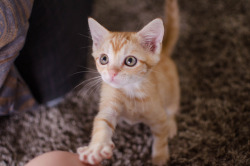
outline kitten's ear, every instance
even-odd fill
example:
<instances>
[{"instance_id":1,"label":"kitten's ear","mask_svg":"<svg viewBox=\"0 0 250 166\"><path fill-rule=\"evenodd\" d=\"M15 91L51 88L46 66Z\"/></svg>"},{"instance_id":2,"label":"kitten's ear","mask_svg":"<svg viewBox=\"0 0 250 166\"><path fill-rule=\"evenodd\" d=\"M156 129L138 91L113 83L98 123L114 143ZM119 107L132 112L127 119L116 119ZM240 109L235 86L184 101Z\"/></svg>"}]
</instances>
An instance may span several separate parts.
<instances>
[{"instance_id":1,"label":"kitten's ear","mask_svg":"<svg viewBox=\"0 0 250 166\"><path fill-rule=\"evenodd\" d=\"M137 33L140 42L143 47L148 50L154 53L160 53L161 45L163 39L164 31L164 27L163 22L161 19L157 18L158 19L155 19L146 25L143 29L138 32Z\"/></svg>"},{"instance_id":2,"label":"kitten's ear","mask_svg":"<svg viewBox=\"0 0 250 166\"><path fill-rule=\"evenodd\" d=\"M109 31L101 25L95 20L92 18L88 18L88 22L92 38L93 42L93 45L95 48L99 46L104 39L107 34L109 34Z\"/></svg>"}]
</instances>

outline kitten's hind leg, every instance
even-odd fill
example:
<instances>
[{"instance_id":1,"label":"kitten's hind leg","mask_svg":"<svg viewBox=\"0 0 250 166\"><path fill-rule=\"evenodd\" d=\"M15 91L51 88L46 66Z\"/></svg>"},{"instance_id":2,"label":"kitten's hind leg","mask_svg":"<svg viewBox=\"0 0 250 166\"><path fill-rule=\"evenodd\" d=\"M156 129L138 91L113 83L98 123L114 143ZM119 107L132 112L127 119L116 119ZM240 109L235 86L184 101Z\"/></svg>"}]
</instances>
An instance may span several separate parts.
<instances>
[{"instance_id":1,"label":"kitten's hind leg","mask_svg":"<svg viewBox=\"0 0 250 166\"><path fill-rule=\"evenodd\" d=\"M179 104L174 105L176 106L169 107L166 109L167 119L168 136L169 138L173 138L177 133L177 129L178 129L176 121L176 115L178 112L179 108Z\"/></svg>"},{"instance_id":2,"label":"kitten's hind leg","mask_svg":"<svg viewBox=\"0 0 250 166\"><path fill-rule=\"evenodd\" d=\"M167 117L165 112L162 108L162 110L153 115L151 115L148 119L146 123L150 128L153 135L152 155L152 160L153 164L158 165L163 165L167 162L169 158L168 139L168 128Z\"/></svg>"},{"instance_id":3,"label":"kitten's hind leg","mask_svg":"<svg viewBox=\"0 0 250 166\"><path fill-rule=\"evenodd\" d=\"M168 116L167 114L167 122L168 136L169 138L173 138L177 133L177 124L175 119L175 115Z\"/></svg>"}]
</instances>

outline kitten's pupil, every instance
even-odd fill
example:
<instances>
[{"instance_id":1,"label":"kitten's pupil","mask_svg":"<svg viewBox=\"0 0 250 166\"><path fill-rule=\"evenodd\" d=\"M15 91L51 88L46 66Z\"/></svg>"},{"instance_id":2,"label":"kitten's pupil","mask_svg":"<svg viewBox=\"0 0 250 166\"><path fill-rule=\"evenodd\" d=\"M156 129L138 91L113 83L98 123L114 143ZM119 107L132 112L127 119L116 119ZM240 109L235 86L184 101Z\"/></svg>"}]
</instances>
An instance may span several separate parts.
<instances>
[{"instance_id":1,"label":"kitten's pupil","mask_svg":"<svg viewBox=\"0 0 250 166\"><path fill-rule=\"evenodd\" d=\"M133 60L132 58L129 58L128 61L129 64L131 64Z\"/></svg>"}]
</instances>

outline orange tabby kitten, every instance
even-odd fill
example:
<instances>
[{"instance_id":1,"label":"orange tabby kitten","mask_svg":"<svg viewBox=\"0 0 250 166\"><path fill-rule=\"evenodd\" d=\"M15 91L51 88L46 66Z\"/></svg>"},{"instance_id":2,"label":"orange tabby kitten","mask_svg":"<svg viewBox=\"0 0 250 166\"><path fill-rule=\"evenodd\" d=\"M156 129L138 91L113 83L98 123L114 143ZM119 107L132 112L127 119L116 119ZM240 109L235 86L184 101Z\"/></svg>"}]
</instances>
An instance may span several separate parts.
<instances>
[{"instance_id":1,"label":"orange tabby kitten","mask_svg":"<svg viewBox=\"0 0 250 166\"><path fill-rule=\"evenodd\" d=\"M86 163L93 164L97 164L103 160L111 158L114 145L112 141L112 136L119 118L123 118L129 122L133 123L142 122L149 126L153 135L152 155L153 163L159 165L165 164L169 158L168 145L168 137L173 137L177 131L177 126L175 120L175 115L179 107L180 94L178 76L175 64L171 59L170 55L176 43L178 37L179 27L178 9L177 0L168 0L166 7L167 24L164 38L164 26L161 19L156 19L147 24L143 29L138 32L110 32L98 23L92 18L88 18L91 35L93 42L93 57L95 58L97 68L103 80L101 92L101 97L98 115L95 118L91 141L89 146L78 148L80 160Z\"/></svg>"}]
</instances>

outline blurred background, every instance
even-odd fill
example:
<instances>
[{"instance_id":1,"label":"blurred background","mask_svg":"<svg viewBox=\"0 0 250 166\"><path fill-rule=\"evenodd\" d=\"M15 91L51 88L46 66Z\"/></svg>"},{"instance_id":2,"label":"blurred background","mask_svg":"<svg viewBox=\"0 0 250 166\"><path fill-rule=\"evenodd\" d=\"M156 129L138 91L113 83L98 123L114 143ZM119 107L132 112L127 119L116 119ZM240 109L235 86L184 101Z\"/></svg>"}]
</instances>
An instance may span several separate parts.
<instances>
[{"instance_id":1,"label":"blurred background","mask_svg":"<svg viewBox=\"0 0 250 166\"><path fill-rule=\"evenodd\" d=\"M179 131L177 136L169 141L170 151L170 165L250 165L249 144L250 104L249 100L250 84L250 71L249 67L250 61L250 21L250 0L234 0L220 1L214 0L192 1L179 0L181 20L180 38L172 56L178 67L182 92L180 113L177 118ZM44 105L40 106L35 109L5 117L0 118L0 165L7 166L22 165L32 158L42 153L54 150L63 150L75 152L77 147L88 144L90 137L93 119L98 110L99 86L94 86L90 89L84 88L88 81L74 91L69 91L82 81L96 76L96 72L90 72L95 69L90 50L89 31L86 24L88 14L111 31L137 31L154 18L158 17L163 18L164 0L143 0L139 1L127 0L96 0L87 2L91 5L81 2L70 5L64 4L62 8L69 7L72 11L56 9L56 4L51 8L61 12L50 12L52 28L54 19L62 29L57 35L58 39L54 39L48 44L42 36L46 35L51 36L48 28L41 34L33 33L36 37L25 42L32 42L40 35L39 42L44 40L45 46L51 49L53 55L60 54L52 65L56 65L55 70L65 71L57 59L61 56L67 64L70 69L66 75L75 74L71 82L60 95L42 101L46 102L67 94L58 105L51 107ZM104 161L103 165L151 165L151 146L152 140L149 128L141 124L133 126L123 123L118 126L114 136L115 150L111 160ZM25 46L20 55L28 53L29 47ZM39 69L46 68L48 64L41 66L34 66L40 74ZM33 51L39 53L47 51L38 47ZM92 69L87 73L74 74L86 70L86 67ZM24 63L21 59L17 64L18 68ZM89 11L84 14L80 15L76 11ZM47 82L42 78L41 87ZM54 2L49 1L42 5L47 5ZM53 76L65 76L49 73ZM71 44L77 47L66 47ZM25 80L26 71L22 75ZM30 21L35 17L31 14ZM61 88L57 84L54 88ZM35 92L31 93L37 98ZM68 32L72 28L72 33Z\"/></svg>"}]
</instances>

